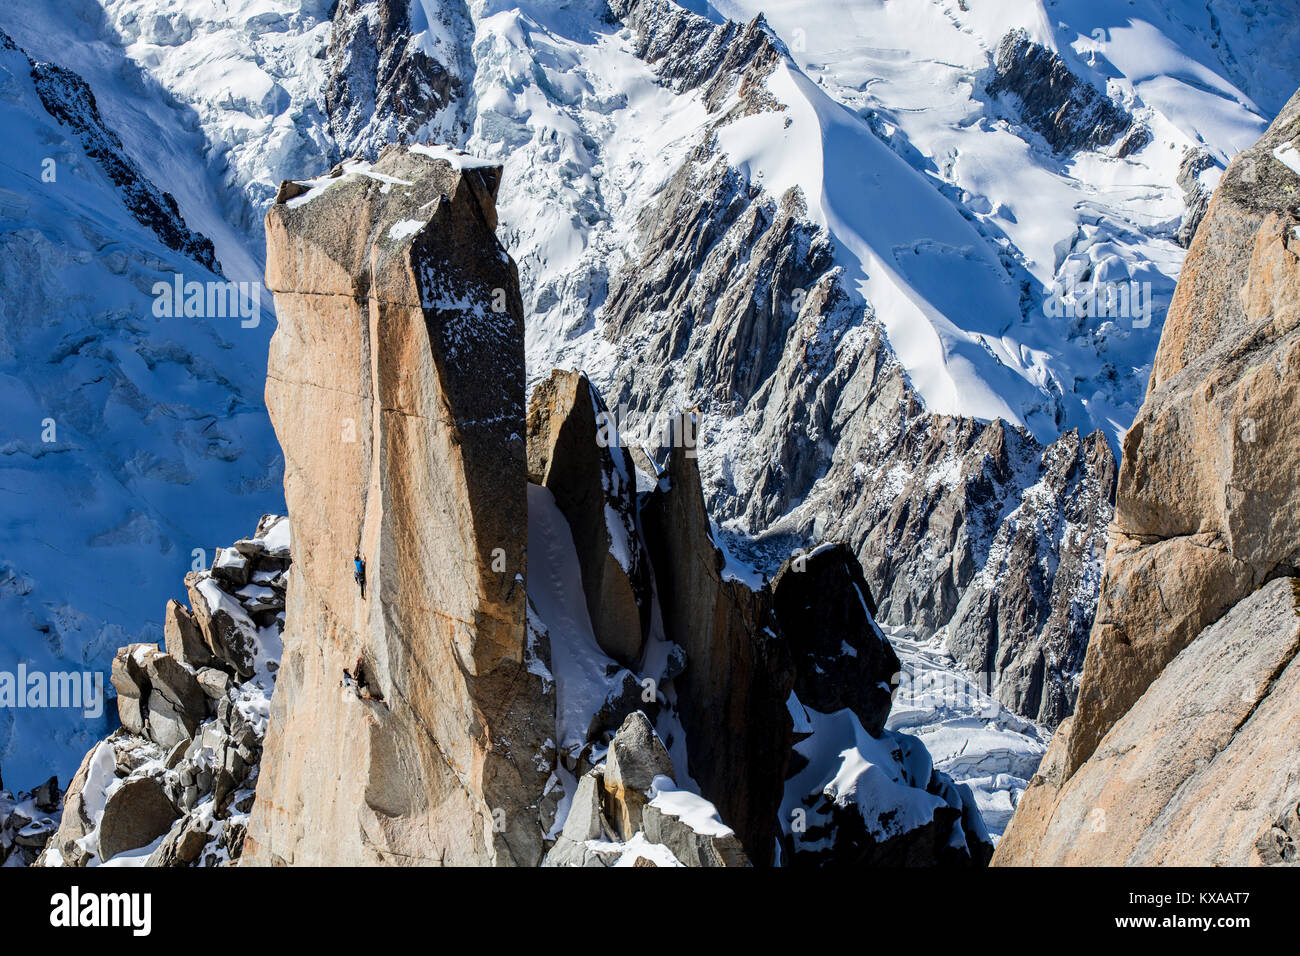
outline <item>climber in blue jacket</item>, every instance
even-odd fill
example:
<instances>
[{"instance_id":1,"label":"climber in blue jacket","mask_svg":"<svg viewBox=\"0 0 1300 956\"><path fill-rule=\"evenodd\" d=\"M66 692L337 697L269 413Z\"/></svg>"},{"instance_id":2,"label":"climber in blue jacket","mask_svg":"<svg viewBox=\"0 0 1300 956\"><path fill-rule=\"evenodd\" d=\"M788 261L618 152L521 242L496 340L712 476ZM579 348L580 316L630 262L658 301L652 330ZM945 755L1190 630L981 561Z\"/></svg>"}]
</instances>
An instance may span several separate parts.
<instances>
[{"instance_id":1,"label":"climber in blue jacket","mask_svg":"<svg viewBox=\"0 0 1300 956\"><path fill-rule=\"evenodd\" d=\"M355 567L354 576L360 588L361 596L365 600L365 564L358 549L354 556L354 565Z\"/></svg>"}]
</instances>

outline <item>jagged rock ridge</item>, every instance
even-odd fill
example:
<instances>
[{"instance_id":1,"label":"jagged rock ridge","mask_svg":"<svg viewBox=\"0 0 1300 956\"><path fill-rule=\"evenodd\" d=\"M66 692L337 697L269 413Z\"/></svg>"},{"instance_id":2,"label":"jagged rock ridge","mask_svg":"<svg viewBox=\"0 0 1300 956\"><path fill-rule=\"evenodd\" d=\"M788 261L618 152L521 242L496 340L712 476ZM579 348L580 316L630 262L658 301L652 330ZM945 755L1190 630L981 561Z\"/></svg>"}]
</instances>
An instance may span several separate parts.
<instances>
[{"instance_id":1,"label":"jagged rock ridge","mask_svg":"<svg viewBox=\"0 0 1300 956\"><path fill-rule=\"evenodd\" d=\"M828 234L807 220L805 199L796 188L776 199L748 181L707 142L699 146L642 215L634 260L613 276L601 316L619 358L608 378L612 404L632 421L635 440L677 408L702 410L701 468L707 507L748 555L772 572L793 548L829 538L851 544L878 590L882 620L911 626L927 636L948 624L952 649L1011 708L1052 725L1069 712L1090 623L1113 482L1114 461L1103 437L1066 433L1049 449L1008 425L926 414L869 307L854 304L833 261ZM667 83L704 87L721 127L735 111L780 110L761 83L783 51L760 19L743 29L720 27L663 1L614 7L634 31L635 43ZM1031 514L1053 526L1049 535L1032 531Z\"/></svg>"},{"instance_id":2,"label":"jagged rock ridge","mask_svg":"<svg viewBox=\"0 0 1300 956\"><path fill-rule=\"evenodd\" d=\"M468 55L473 39L469 13L460 0L441 3L438 10L448 21L439 27L452 33L451 43L430 51L419 44L420 27L413 29L412 16L423 16L422 5L401 0L343 0L336 5L327 60L324 104L332 136L342 154L374 156L389 142L408 143L430 138L456 142L466 125L459 112L472 62Z\"/></svg>"},{"instance_id":3,"label":"jagged rock ridge","mask_svg":"<svg viewBox=\"0 0 1300 956\"><path fill-rule=\"evenodd\" d=\"M96 161L120 192L127 209L138 222L152 230L167 247L181 253L214 272L220 271L212 241L187 227L173 195L161 189L148 179L127 152L118 136L102 119L93 93L84 80L74 72L52 63L35 61L28 57L31 77L43 105L50 115L76 133L87 155ZM11 38L0 30L0 49L20 50Z\"/></svg>"},{"instance_id":4,"label":"jagged rock ridge","mask_svg":"<svg viewBox=\"0 0 1300 956\"><path fill-rule=\"evenodd\" d=\"M4 789L3 778L0 774L0 866L26 866L34 863L59 827L62 813L62 794L58 787L57 778L52 778L34 790L14 793Z\"/></svg>"},{"instance_id":5,"label":"jagged rock ridge","mask_svg":"<svg viewBox=\"0 0 1300 956\"><path fill-rule=\"evenodd\" d=\"M1008 32L999 44L994 63L993 77L987 88L990 95L1011 94L1017 99L1019 117L1058 153L1067 154L1109 146L1120 140L1114 151L1120 159L1147 144L1150 133L1125 110L1105 93L1074 75L1059 54L1031 40L1025 29Z\"/></svg>"}]
</instances>

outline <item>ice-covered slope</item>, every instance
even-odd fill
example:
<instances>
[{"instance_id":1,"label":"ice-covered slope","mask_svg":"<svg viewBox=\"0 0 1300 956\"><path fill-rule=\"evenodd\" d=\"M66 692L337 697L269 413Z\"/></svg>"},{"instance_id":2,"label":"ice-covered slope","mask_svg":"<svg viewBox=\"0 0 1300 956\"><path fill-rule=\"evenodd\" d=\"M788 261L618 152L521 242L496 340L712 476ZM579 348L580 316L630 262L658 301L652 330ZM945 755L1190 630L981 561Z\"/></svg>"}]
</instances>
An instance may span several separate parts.
<instances>
[{"instance_id":1,"label":"ice-covered slope","mask_svg":"<svg viewBox=\"0 0 1300 956\"><path fill-rule=\"evenodd\" d=\"M779 63L767 80L768 91L786 108L741 116L718 130L718 145L732 166L776 197L797 188L806 196L808 219L829 231L836 241L836 263L846 270L842 281L870 304L917 391L932 411L1035 425L1050 441L1057 423L1032 420L1048 382L1046 355L1033 353L1004 332L1019 316L1016 286L987 243L955 208L871 132L870 128L788 63Z\"/></svg>"},{"instance_id":2,"label":"ice-covered slope","mask_svg":"<svg viewBox=\"0 0 1300 956\"><path fill-rule=\"evenodd\" d=\"M42 68L44 79L85 130L60 122L47 111L33 81L31 60L16 46L0 49L0 169L0 396L6 415L0 459L0 672L99 672L104 678L116 646L162 637L161 607L203 548L205 556L253 513L281 508L279 453L261 405L270 314L208 319L157 317L154 283L172 285L178 272L188 281L217 282L220 277L164 243L195 224L166 214L165 202L151 207L158 218L142 224L127 205L131 197L160 196L163 188L138 172L152 165L130 147L131 133L108 118L132 115L140 101L99 97L100 117L73 78ZM0 760L13 787L26 788L56 772L64 785L91 741L102 734L114 711L110 700L104 708L5 708L0 711ZM127 149L120 153L111 136L119 134Z\"/></svg>"},{"instance_id":3,"label":"ice-covered slope","mask_svg":"<svg viewBox=\"0 0 1300 956\"><path fill-rule=\"evenodd\" d=\"M151 180L174 195L187 224L213 241L224 275L243 281L260 280L262 265L257 243L248 242L248 228L255 222L260 230L260 213L252 213L241 195L215 182L225 164L221 157L213 167L208 157L227 151L227 146L216 147L200 125L196 112L176 91L164 86L148 68L155 58L131 59L107 10L94 0L73 0L69 5L41 2L8 5L0 10L0 26L35 59L53 62L78 74L94 93L105 122L121 140L125 150ZM222 100L231 101L229 84L206 86Z\"/></svg>"},{"instance_id":4,"label":"ice-covered slope","mask_svg":"<svg viewBox=\"0 0 1300 956\"><path fill-rule=\"evenodd\" d=\"M1166 307L1183 255L1173 239L1185 198L1176 178L1186 150L1203 145L1220 164L1256 139L1300 73L1293 58L1277 74L1258 69L1261 31L1272 28L1266 59L1281 64L1278 47L1300 51L1300 23L1275 5L1174 2L1039 2L930 0L914 3L717 0L716 11L741 20L762 12L808 76L827 94L860 116L957 207L986 238L975 245L1004 251L1010 277L1027 286L1021 303L1010 307L951 266L954 258L922 253L920 264L937 265L942 293L932 300L941 318L877 307L900 358L932 410L982 416L978 387L947 393L933 386L936 365L960 368L965 350L937 345L953 341L988 345L973 368L975 382L987 382L1042 439L1059 427L1102 428L1115 440L1129 424L1142 395ZM1131 110L1152 135L1149 145L1124 159L1103 151L1060 156L1018 122L1014 104L994 99L986 91L999 41L1014 28L1026 28L1030 39L1060 52L1070 70ZM1150 283L1154 306L1149 326L1144 315L1083 319L1045 315L1044 301L1072 282ZM1060 404L1056 422L1035 421L1034 404L997 380L1008 371L1037 389L1043 413ZM861 190L848 201L828 198L842 220L835 234L858 235ZM805 131L798 142L830 145L844 124L823 122L821 139ZM924 294L927 281L910 272L908 286Z\"/></svg>"},{"instance_id":5,"label":"ice-covered slope","mask_svg":"<svg viewBox=\"0 0 1300 956\"><path fill-rule=\"evenodd\" d=\"M640 213L686 158L707 119L707 111L695 98L678 96L660 84L650 66L636 57L618 23L604 18L606 6L598 0L581 0L575 3L477 3L475 33L474 115L469 140L472 153L495 156L505 164L501 211L502 237L520 266L528 317L528 355L530 379L546 376L553 367L609 368L610 352L592 317L605 300L610 277L626 262Z\"/></svg>"},{"instance_id":6,"label":"ice-covered slope","mask_svg":"<svg viewBox=\"0 0 1300 956\"><path fill-rule=\"evenodd\" d=\"M165 5L147 0L76 0L65 3L40 2L9 5L0 14L0 25L35 57L53 60L79 73L98 92L106 117L152 177L176 194L188 222L214 240L226 273L245 280L261 279L262 217L281 179L336 162L324 118L322 65L330 35L328 0L170 0Z\"/></svg>"}]
</instances>

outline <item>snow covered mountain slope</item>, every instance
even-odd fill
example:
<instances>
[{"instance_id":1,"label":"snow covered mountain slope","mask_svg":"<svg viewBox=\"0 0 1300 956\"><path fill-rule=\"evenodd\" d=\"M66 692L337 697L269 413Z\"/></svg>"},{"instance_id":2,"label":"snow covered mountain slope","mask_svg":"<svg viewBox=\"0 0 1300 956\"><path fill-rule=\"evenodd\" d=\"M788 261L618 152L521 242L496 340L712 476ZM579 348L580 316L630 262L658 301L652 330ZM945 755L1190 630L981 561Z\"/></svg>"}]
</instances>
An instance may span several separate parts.
<instances>
[{"instance_id":1,"label":"snow covered mountain slope","mask_svg":"<svg viewBox=\"0 0 1300 956\"><path fill-rule=\"evenodd\" d=\"M0 194L0 390L7 430L0 442L0 673L88 672L104 679L117 645L162 639L161 607L195 560L194 549L209 549L252 511L282 509L279 452L260 405L271 317L255 307L220 318L158 316L155 284L173 291L176 274L206 290L228 288L211 268L211 245L177 214L140 155L114 141L133 139L108 118L130 113L98 96L99 110L76 77L33 61L6 36L0 36L0 163L6 174ZM24 788L57 773L65 785L90 743L114 720L112 700L78 707L41 707L32 706L0 708L0 760L12 785ZM62 122L46 108L56 103Z\"/></svg>"},{"instance_id":2,"label":"snow covered mountain slope","mask_svg":"<svg viewBox=\"0 0 1300 956\"><path fill-rule=\"evenodd\" d=\"M105 116L149 175L175 194L187 221L214 241L226 275L243 281L261 280L262 217L282 179L336 163L324 117L322 63L330 37L329 0L172 0L164 5L148 0L71 0L8 5L0 14L0 25L35 57L52 60L78 73L97 91Z\"/></svg>"},{"instance_id":3,"label":"snow covered mountain slope","mask_svg":"<svg viewBox=\"0 0 1300 956\"><path fill-rule=\"evenodd\" d=\"M977 3L818 3L721 0L704 11L748 20L762 8L792 60L779 62L766 83L782 110L755 113L719 128L718 147L736 169L775 198L796 183L805 197L807 221L829 230L845 286L871 304L912 384L930 411L1020 422L1047 443L1063 428L1102 429L1115 440L1133 415L1182 253L1173 239L1185 199L1176 179L1187 149L1201 144L1218 163L1255 137L1281 94L1268 91L1247 30L1267 26L1279 45L1299 42L1293 22L1268 7L1218 12L1191 4ZM210 171L229 188L225 216L252 234L279 177L398 139L467 139L470 150L505 160L513 189L502 218L534 301L530 357L537 376L566 361L594 368L606 349L592 322L639 213L713 122L695 99L661 85L600 0L531 3L361 0L329 4L250 0L217 10L203 0L186 0L159 13L141 0L105 0L97 36L114 37L135 69L183 103L205 139ZM1134 155L1057 155L1017 121L1014 94L987 94L998 43L1013 27L1062 54L1065 67L1127 106L1154 138ZM1143 283L1153 313L1102 321L1043 314L1055 289L1070 297L1079 283ZM676 4L614 4L638 22L668 17ZM44 25L39 4L23 19Z\"/></svg>"},{"instance_id":4,"label":"snow covered mountain slope","mask_svg":"<svg viewBox=\"0 0 1300 956\"><path fill-rule=\"evenodd\" d=\"M1020 2L935 0L919 3L719 0L716 10L740 20L762 13L820 89L864 119L903 157L942 192L1014 265L1006 271L1024 290L1020 309L1003 310L950 268L943 275L958 301L932 300L965 340L986 344L991 354L1036 388L1053 423L1038 428L1036 410L1000 388L1021 419L1043 440L1059 427L1102 428L1114 439L1127 427L1142 397L1165 309L1181 262L1181 250L1171 241L1185 198L1175 179L1187 150L1204 146L1220 166L1255 140L1300 77L1293 60L1278 73L1258 70L1261 32L1250 39L1245 24L1274 27L1266 57L1273 61L1279 48L1300 51L1300 24L1279 5L1172 2ZM1014 29L1025 29L1030 40L1059 53L1071 73L1112 97L1149 130L1151 142L1121 159L1114 149L1059 155L1021 121L1014 93L993 96L988 92L999 42ZM1117 316L1108 321L1044 314L1043 304L1054 291L1091 283L1151 283L1152 316ZM953 348L921 350L912 340L932 333L897 314L884 319L893 346L931 410L986 417L968 388L953 402L929 385L935 360L951 366L964 353ZM942 321L931 320L939 340L947 342ZM978 312L988 324L973 323L962 308ZM981 380L993 374L977 363Z\"/></svg>"}]
</instances>

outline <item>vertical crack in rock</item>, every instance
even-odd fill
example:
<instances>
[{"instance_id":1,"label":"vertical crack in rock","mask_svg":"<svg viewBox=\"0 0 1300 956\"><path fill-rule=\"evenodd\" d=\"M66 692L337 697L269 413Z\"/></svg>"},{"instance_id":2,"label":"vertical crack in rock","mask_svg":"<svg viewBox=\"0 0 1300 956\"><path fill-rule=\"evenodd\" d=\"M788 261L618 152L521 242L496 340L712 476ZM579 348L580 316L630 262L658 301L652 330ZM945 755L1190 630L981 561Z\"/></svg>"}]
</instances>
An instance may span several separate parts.
<instances>
[{"instance_id":1,"label":"vertical crack in rock","mask_svg":"<svg viewBox=\"0 0 1300 956\"><path fill-rule=\"evenodd\" d=\"M652 595L649 560L642 545L637 513L635 469L630 452L619 441L610 413L584 373L556 371L533 391L528 421L529 479L550 489L569 523L582 567L582 582L595 636L603 651L627 667L636 667L650 628Z\"/></svg>"},{"instance_id":2,"label":"vertical crack in rock","mask_svg":"<svg viewBox=\"0 0 1300 956\"><path fill-rule=\"evenodd\" d=\"M768 863L778 832L777 814L790 755L793 723L786 705L796 678L790 654L773 611L770 589L755 590L724 574L725 559L714 543L702 496L696 459L680 446L669 451L663 476L646 500L642 515L668 638L686 650L686 668L674 681L687 741L691 774L699 783L703 794L717 806L724 820L735 829L752 860L761 865ZM681 436L688 426L680 419L674 425L675 434Z\"/></svg>"}]
</instances>

